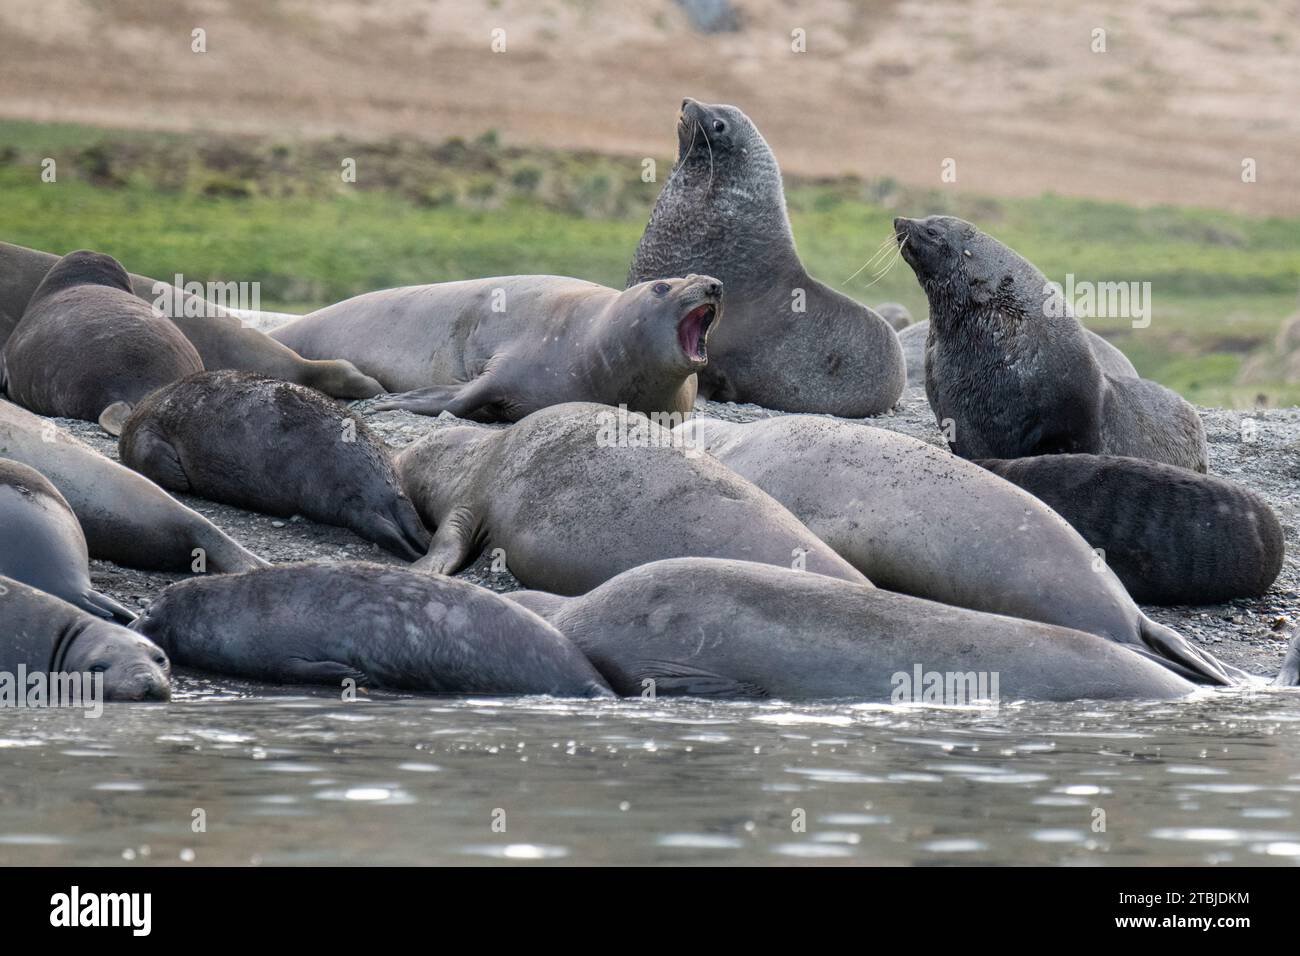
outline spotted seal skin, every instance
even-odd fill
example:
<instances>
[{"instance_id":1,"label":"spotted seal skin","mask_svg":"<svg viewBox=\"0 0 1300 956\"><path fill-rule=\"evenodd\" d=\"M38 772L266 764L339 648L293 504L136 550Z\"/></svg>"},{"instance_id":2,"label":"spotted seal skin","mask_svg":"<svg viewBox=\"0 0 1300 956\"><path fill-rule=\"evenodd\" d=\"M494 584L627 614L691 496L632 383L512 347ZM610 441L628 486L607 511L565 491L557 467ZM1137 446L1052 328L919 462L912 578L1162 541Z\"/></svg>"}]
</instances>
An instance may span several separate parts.
<instances>
[{"instance_id":1,"label":"spotted seal skin","mask_svg":"<svg viewBox=\"0 0 1300 956\"><path fill-rule=\"evenodd\" d=\"M911 676L919 663L925 671L962 675L997 674L1000 700L1167 699L1191 694L1196 685L1124 647L1079 631L958 608L825 577L750 562L697 558L657 561L625 571L587 594L571 598L525 590L505 595L542 615L584 652L617 693L627 696L656 695L784 699L845 698L862 701L890 701L899 685L895 674Z\"/></svg>"},{"instance_id":2,"label":"spotted seal skin","mask_svg":"<svg viewBox=\"0 0 1300 956\"><path fill-rule=\"evenodd\" d=\"M14 579L62 599L93 615L127 624L134 620L135 614L118 602L94 589L90 582L86 540L71 506L50 482L32 468L19 462L0 458L0 575Z\"/></svg>"},{"instance_id":3,"label":"spotted seal skin","mask_svg":"<svg viewBox=\"0 0 1300 956\"><path fill-rule=\"evenodd\" d=\"M587 698L612 696L610 689L582 653L546 621L494 593L467 582L359 562L280 565L248 574L190 579L166 588L134 627L167 651L178 667L271 683L341 685L350 678L359 687L437 694L539 694Z\"/></svg>"},{"instance_id":4,"label":"spotted seal skin","mask_svg":"<svg viewBox=\"0 0 1300 956\"><path fill-rule=\"evenodd\" d=\"M710 362L699 374L700 396L725 401L754 402L771 409L861 417L886 412L900 398L905 379L902 351L892 327L875 312L810 277L799 258L787 214L780 170L772 151L750 119L735 106L702 104L690 98L683 101L678 124L678 161L658 199L630 267L628 283L695 272L716 276L726 287L727 318L710 341Z\"/></svg>"},{"instance_id":5,"label":"spotted seal skin","mask_svg":"<svg viewBox=\"0 0 1300 956\"><path fill-rule=\"evenodd\" d=\"M103 696L108 700L133 701L163 701L170 698L171 680L170 664L165 653L146 638L120 625L92 615L52 595L15 580L0 575L0 671L16 675L20 664L31 674L103 674Z\"/></svg>"},{"instance_id":6,"label":"spotted seal skin","mask_svg":"<svg viewBox=\"0 0 1300 956\"><path fill-rule=\"evenodd\" d=\"M1013 458L1060 453L1110 454L1150 459L1200 472L1207 471L1208 451L1203 426L1193 407L1172 391L1148 380L1107 375L1096 358L1086 333L1042 273L1024 258L967 222L952 217L933 216L923 220L896 218L895 227L903 258L911 265L929 300L931 325L926 358L926 395L939 423L953 422L953 450L965 458Z\"/></svg>"},{"instance_id":7,"label":"spotted seal skin","mask_svg":"<svg viewBox=\"0 0 1300 956\"><path fill-rule=\"evenodd\" d=\"M654 560L683 556L727 557L805 569L867 586L871 583L776 501L711 458L679 446L670 430L634 413L590 403L570 403L541 410L503 431L470 425L440 428L405 448L394 460L404 488L435 535L427 556L413 566L433 573L452 574L485 550L502 549L510 571L526 586L562 594L581 594L626 569Z\"/></svg>"},{"instance_id":8,"label":"spotted seal skin","mask_svg":"<svg viewBox=\"0 0 1300 956\"><path fill-rule=\"evenodd\" d=\"M711 330L721 318L723 287L711 276L691 275L684 278L654 279L621 292L581 280L554 276L510 276L392 289L366 294L315 312L271 334L305 356L332 354L343 356L399 394L385 396L375 410L401 409L430 416L444 412L477 421L516 421L541 408L570 401L593 401L647 413L690 411L696 394L696 373L707 366Z\"/></svg>"},{"instance_id":9,"label":"spotted seal skin","mask_svg":"<svg viewBox=\"0 0 1300 956\"><path fill-rule=\"evenodd\" d=\"M1154 462L1124 457L1063 454L1010 460L980 460L976 463L1037 497L1068 521L1092 547L1102 550L1106 561L1135 600L1145 604L1172 605L1212 604L1264 594L1277 578L1284 558L1284 533L1277 516L1261 496L1231 481Z\"/></svg>"},{"instance_id":10,"label":"spotted seal skin","mask_svg":"<svg viewBox=\"0 0 1300 956\"><path fill-rule=\"evenodd\" d=\"M325 524L344 527L400 556L412 561L426 554L430 537L400 486L386 448L361 419L309 388L247 373L226 371L201 373L156 391L137 407L125 425L118 445L122 462L165 488L281 517L300 514Z\"/></svg>"}]
</instances>

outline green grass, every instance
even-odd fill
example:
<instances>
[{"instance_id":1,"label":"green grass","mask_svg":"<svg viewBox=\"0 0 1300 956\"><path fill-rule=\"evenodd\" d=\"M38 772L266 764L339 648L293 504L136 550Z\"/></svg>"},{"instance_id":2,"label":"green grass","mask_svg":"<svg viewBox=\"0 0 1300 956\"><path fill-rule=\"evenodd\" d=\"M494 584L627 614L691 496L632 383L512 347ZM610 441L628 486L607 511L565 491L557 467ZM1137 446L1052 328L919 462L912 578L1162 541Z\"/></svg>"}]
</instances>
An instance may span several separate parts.
<instances>
[{"instance_id":1,"label":"green grass","mask_svg":"<svg viewBox=\"0 0 1300 956\"><path fill-rule=\"evenodd\" d=\"M261 282L263 306L305 309L376 288L498 274L557 272L620 287L659 185L641 183L639 160L502 148L490 134L470 143L289 143L98 130L74 126L0 122L0 239L57 252L88 247L111 253L133 270L148 275ZM1022 200L991 200L938 191L907 190L888 180L791 181L787 189L795 235L812 274L870 305L894 299L924 316L925 300L909 269L901 261L873 284L871 269L843 284L891 234L892 216L951 213L971 220L1029 257L1053 280L1150 281L1154 317L1149 329L1132 329L1126 320L1093 320L1088 325L1116 340L1143 373L1204 404L1250 405L1261 392L1273 404L1300 404L1300 386L1234 384L1245 356L1270 346L1279 321L1296 310L1300 273L1300 219L1249 218L1210 210L1130 206L1047 196ZM359 182L345 187L338 176L338 156L358 156ZM48 155L60 163L57 184L41 183L39 162Z\"/></svg>"}]
</instances>

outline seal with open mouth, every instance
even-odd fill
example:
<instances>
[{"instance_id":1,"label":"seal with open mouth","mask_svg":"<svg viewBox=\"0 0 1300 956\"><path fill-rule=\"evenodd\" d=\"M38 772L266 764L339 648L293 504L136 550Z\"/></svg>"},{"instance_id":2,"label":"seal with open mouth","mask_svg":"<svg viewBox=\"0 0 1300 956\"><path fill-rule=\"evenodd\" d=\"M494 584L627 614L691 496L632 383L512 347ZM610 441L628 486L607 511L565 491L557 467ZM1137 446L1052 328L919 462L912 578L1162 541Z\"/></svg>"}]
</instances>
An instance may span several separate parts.
<instances>
[{"instance_id":1,"label":"seal with open mouth","mask_svg":"<svg viewBox=\"0 0 1300 956\"><path fill-rule=\"evenodd\" d=\"M442 412L481 421L516 421L538 409L575 400L622 406L648 414L690 411L696 392L695 373L707 366L709 337L721 318L722 284L711 276L691 275L684 278L650 280L622 292L577 279L552 276L510 276L391 289L362 295L318 311L273 332L275 338L307 357L336 352L398 394L386 396L376 409L401 409L434 416Z\"/></svg>"}]
</instances>

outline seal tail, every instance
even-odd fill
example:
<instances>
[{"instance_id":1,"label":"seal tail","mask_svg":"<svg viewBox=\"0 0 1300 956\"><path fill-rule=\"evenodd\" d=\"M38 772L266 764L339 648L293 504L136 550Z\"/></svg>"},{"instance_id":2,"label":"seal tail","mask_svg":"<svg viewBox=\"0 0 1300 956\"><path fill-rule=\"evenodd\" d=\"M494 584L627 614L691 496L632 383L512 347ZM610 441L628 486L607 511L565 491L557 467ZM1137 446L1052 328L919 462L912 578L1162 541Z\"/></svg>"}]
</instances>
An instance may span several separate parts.
<instances>
[{"instance_id":1,"label":"seal tail","mask_svg":"<svg viewBox=\"0 0 1300 956\"><path fill-rule=\"evenodd\" d=\"M1211 655L1195 647L1174 630L1142 616L1139 626L1140 637L1145 644L1161 661L1179 665L1172 670L1181 673L1180 668L1194 673L1201 682L1230 687L1235 682L1223 665Z\"/></svg>"}]
</instances>

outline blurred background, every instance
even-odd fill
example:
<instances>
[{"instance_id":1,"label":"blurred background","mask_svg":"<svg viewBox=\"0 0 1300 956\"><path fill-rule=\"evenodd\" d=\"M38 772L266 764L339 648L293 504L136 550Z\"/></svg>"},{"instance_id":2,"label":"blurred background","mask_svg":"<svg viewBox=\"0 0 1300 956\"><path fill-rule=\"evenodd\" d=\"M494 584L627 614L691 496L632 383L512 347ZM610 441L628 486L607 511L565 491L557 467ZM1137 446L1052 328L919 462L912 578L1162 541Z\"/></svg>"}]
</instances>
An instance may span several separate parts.
<instances>
[{"instance_id":1,"label":"blurred background","mask_svg":"<svg viewBox=\"0 0 1300 956\"><path fill-rule=\"evenodd\" d=\"M924 297L905 264L848 279L889 235L892 216L949 213L968 218L1029 257L1054 281L1151 282L1152 324L1137 330L1126 317L1086 322L1127 352L1140 371L1205 405L1300 405L1300 3L1238 0L1050 5L1022 0L815 0L801 4L767 0L372 0L0 0L0 239L61 253L84 247L111 253L135 272L197 280L260 281L263 307L301 311L375 288L507 273L558 272L622 287L633 248L675 156L675 116L682 96L738 105L754 119L782 162L797 244L813 275L868 304L899 300L924 319ZM657 161L657 181L642 181L643 159ZM44 160L55 160L56 182L41 181ZM955 160L956 182L940 179L946 159ZM355 183L341 176L344 159L355 159Z\"/></svg>"}]
</instances>

